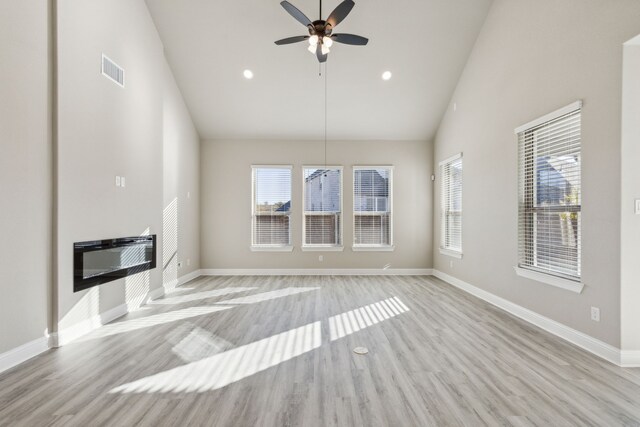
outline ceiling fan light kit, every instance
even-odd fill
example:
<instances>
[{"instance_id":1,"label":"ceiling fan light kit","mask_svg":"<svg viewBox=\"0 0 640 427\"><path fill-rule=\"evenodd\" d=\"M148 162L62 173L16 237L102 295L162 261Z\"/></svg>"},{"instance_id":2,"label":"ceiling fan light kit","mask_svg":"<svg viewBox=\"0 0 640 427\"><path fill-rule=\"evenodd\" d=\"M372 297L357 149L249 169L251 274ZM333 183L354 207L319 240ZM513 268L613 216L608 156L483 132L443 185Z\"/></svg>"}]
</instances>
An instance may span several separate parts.
<instances>
[{"instance_id":1,"label":"ceiling fan light kit","mask_svg":"<svg viewBox=\"0 0 640 427\"><path fill-rule=\"evenodd\" d=\"M352 45L367 45L368 39L364 37L352 34L333 34L333 30L341 21L345 19L352 9L355 4L352 0L345 0L338 5L329 16L326 21L321 19L322 13L322 0L320 0L320 19L312 22L307 16L286 0L280 3L287 12L299 22L307 27L310 35L289 37L275 42L276 45L282 45L295 43L308 40L309 44L308 50L315 55L320 63L326 62L328 53L330 53L330 49L334 42Z\"/></svg>"}]
</instances>

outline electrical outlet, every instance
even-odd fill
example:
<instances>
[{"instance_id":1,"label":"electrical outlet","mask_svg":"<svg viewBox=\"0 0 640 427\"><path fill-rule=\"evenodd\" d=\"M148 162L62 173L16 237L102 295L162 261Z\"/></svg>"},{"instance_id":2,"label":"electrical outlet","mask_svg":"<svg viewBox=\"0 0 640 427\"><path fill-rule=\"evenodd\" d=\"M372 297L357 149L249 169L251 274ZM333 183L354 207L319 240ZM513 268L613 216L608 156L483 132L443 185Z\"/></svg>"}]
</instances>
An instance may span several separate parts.
<instances>
[{"instance_id":1,"label":"electrical outlet","mask_svg":"<svg viewBox=\"0 0 640 427\"><path fill-rule=\"evenodd\" d=\"M180 269L182 268L182 263L180 260L177 264L177 268Z\"/></svg>"},{"instance_id":2,"label":"electrical outlet","mask_svg":"<svg viewBox=\"0 0 640 427\"><path fill-rule=\"evenodd\" d=\"M121 178L120 176L116 176L115 179L115 185L118 187L120 187L121 183Z\"/></svg>"},{"instance_id":3,"label":"electrical outlet","mask_svg":"<svg viewBox=\"0 0 640 427\"><path fill-rule=\"evenodd\" d=\"M187 261L187 266L190 266L190 259L187 259L186 263Z\"/></svg>"},{"instance_id":4,"label":"electrical outlet","mask_svg":"<svg viewBox=\"0 0 640 427\"><path fill-rule=\"evenodd\" d=\"M323 255L319 255L318 260L319 258L319 262L323 262Z\"/></svg>"},{"instance_id":5,"label":"electrical outlet","mask_svg":"<svg viewBox=\"0 0 640 427\"><path fill-rule=\"evenodd\" d=\"M450 261L450 268L453 268L453 261Z\"/></svg>"},{"instance_id":6,"label":"electrical outlet","mask_svg":"<svg viewBox=\"0 0 640 427\"><path fill-rule=\"evenodd\" d=\"M121 178L121 187L126 187L126 179L123 175Z\"/></svg>"},{"instance_id":7,"label":"electrical outlet","mask_svg":"<svg viewBox=\"0 0 640 427\"><path fill-rule=\"evenodd\" d=\"M600 321L600 309L596 307L591 307L591 320L598 322Z\"/></svg>"}]
</instances>

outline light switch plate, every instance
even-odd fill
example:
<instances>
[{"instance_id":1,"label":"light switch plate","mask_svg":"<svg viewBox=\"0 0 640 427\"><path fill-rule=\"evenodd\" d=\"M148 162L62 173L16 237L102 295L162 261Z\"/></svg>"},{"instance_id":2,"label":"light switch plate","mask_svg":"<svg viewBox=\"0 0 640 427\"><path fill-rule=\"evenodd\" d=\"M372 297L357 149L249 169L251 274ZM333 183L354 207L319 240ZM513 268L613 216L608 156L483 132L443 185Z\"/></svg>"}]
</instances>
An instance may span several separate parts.
<instances>
[{"instance_id":1,"label":"light switch plate","mask_svg":"<svg viewBox=\"0 0 640 427\"><path fill-rule=\"evenodd\" d=\"M635 199L635 214L638 215L640 214L640 199Z\"/></svg>"},{"instance_id":2,"label":"light switch plate","mask_svg":"<svg viewBox=\"0 0 640 427\"><path fill-rule=\"evenodd\" d=\"M126 181L124 176L122 176L121 179L121 187L125 187L126 185Z\"/></svg>"},{"instance_id":3,"label":"light switch plate","mask_svg":"<svg viewBox=\"0 0 640 427\"><path fill-rule=\"evenodd\" d=\"M116 176L115 179L115 185L118 187L122 186L121 185L121 178L120 176Z\"/></svg>"}]
</instances>

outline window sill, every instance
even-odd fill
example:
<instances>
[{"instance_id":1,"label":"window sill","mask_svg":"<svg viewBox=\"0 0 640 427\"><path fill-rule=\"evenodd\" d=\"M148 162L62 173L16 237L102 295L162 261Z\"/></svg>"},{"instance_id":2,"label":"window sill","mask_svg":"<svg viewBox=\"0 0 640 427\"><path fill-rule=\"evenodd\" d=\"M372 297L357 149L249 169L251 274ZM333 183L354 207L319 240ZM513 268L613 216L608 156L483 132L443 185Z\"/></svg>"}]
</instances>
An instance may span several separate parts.
<instances>
[{"instance_id":1,"label":"window sill","mask_svg":"<svg viewBox=\"0 0 640 427\"><path fill-rule=\"evenodd\" d=\"M293 246L251 246L250 249L253 252L292 252L293 250Z\"/></svg>"},{"instance_id":2,"label":"window sill","mask_svg":"<svg viewBox=\"0 0 640 427\"><path fill-rule=\"evenodd\" d=\"M517 275L525 278L570 291L579 294L581 293L584 287L583 283L570 280L535 271L515 266L513 267Z\"/></svg>"},{"instance_id":3,"label":"window sill","mask_svg":"<svg viewBox=\"0 0 640 427\"><path fill-rule=\"evenodd\" d=\"M312 245L308 245L306 246L302 246L301 249L302 251L306 251L310 252L315 251L343 251L345 247L341 246L330 246Z\"/></svg>"},{"instance_id":4,"label":"window sill","mask_svg":"<svg viewBox=\"0 0 640 427\"><path fill-rule=\"evenodd\" d=\"M364 252L390 252L394 251L395 247L395 246L391 245L389 246L352 246L352 251L357 252L361 251Z\"/></svg>"},{"instance_id":5,"label":"window sill","mask_svg":"<svg viewBox=\"0 0 640 427\"><path fill-rule=\"evenodd\" d=\"M459 251L450 250L450 249L439 248L440 253L444 255L459 259L462 259L463 257L463 253Z\"/></svg>"}]
</instances>

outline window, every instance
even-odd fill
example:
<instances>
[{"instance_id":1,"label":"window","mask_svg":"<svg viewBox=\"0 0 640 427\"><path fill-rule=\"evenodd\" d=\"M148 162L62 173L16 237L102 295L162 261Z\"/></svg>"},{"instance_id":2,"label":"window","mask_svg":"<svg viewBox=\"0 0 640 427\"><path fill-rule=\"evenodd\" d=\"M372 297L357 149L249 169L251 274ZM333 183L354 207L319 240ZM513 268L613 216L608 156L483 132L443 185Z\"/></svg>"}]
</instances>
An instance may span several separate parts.
<instances>
[{"instance_id":1,"label":"window","mask_svg":"<svg viewBox=\"0 0 640 427\"><path fill-rule=\"evenodd\" d=\"M342 248L342 167L303 167L303 201L304 205L303 222L303 247L329 250Z\"/></svg>"},{"instance_id":2,"label":"window","mask_svg":"<svg viewBox=\"0 0 640 427\"><path fill-rule=\"evenodd\" d=\"M518 218L519 256L518 267L536 272L576 281L580 281L581 271L580 258L581 252L581 103L576 103L517 129L519 161L519 214Z\"/></svg>"},{"instance_id":3,"label":"window","mask_svg":"<svg viewBox=\"0 0 640 427\"><path fill-rule=\"evenodd\" d=\"M354 250L369 248L383 250L392 246L392 206L391 199L392 167L354 167L353 174L353 193L354 229Z\"/></svg>"},{"instance_id":4,"label":"window","mask_svg":"<svg viewBox=\"0 0 640 427\"><path fill-rule=\"evenodd\" d=\"M458 257L462 255L462 186L463 172L462 153L440 162L441 188L441 253Z\"/></svg>"},{"instance_id":5,"label":"window","mask_svg":"<svg viewBox=\"0 0 640 427\"><path fill-rule=\"evenodd\" d=\"M292 166L252 166L252 250L292 250L290 235L291 191L291 182Z\"/></svg>"}]
</instances>

